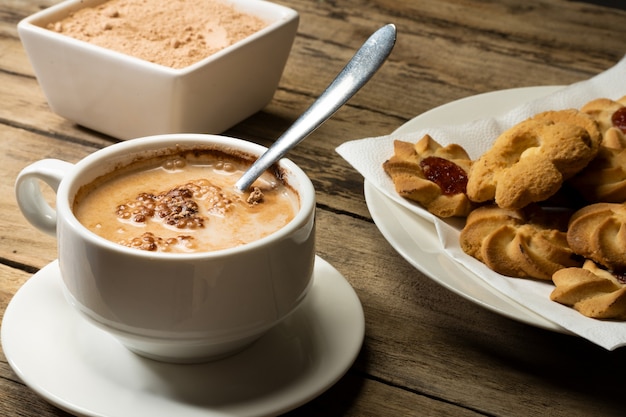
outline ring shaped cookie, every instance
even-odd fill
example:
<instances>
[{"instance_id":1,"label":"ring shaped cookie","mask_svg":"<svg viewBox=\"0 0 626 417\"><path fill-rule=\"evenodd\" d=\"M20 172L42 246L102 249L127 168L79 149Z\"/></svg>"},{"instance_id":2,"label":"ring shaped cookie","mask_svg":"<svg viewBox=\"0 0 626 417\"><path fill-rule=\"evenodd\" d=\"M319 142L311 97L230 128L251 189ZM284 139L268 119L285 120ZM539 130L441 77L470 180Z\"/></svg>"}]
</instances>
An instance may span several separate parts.
<instances>
[{"instance_id":1,"label":"ring shaped cookie","mask_svg":"<svg viewBox=\"0 0 626 417\"><path fill-rule=\"evenodd\" d=\"M543 201L556 193L564 181L583 169L597 154L601 140L601 134L596 122L589 115L573 110L551 111L541 113L514 126L500 135L491 148L472 164L469 175L467 187L467 194L471 201L482 202L494 200L499 207L510 209L519 209L533 202Z\"/></svg>"}]
</instances>

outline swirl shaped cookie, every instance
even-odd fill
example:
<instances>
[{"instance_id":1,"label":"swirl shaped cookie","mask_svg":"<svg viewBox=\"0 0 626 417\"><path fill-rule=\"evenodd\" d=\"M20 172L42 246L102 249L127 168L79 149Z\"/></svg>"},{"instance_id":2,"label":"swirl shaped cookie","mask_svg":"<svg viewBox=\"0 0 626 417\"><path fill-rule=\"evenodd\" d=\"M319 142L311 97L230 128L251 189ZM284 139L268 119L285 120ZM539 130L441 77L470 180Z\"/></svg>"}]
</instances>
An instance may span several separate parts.
<instances>
[{"instance_id":1,"label":"swirl shaped cookie","mask_svg":"<svg viewBox=\"0 0 626 417\"><path fill-rule=\"evenodd\" d=\"M579 255L592 260L612 271L622 271L626 269L626 204L610 203L596 203L584 207L575 212L570 219L567 235L567 241L572 250Z\"/></svg>"},{"instance_id":2,"label":"swirl shaped cookie","mask_svg":"<svg viewBox=\"0 0 626 417\"><path fill-rule=\"evenodd\" d=\"M583 106L581 110L588 114L596 120L603 136L597 156L591 161L587 167L569 181L589 203L603 202L618 203L626 201L626 133L626 96L617 101L604 98L594 100Z\"/></svg>"},{"instance_id":3,"label":"swirl shaped cookie","mask_svg":"<svg viewBox=\"0 0 626 417\"><path fill-rule=\"evenodd\" d=\"M470 170L467 187L467 196L474 202L494 201L500 207L510 209L520 209L531 203L545 200L555 194L561 187L564 181L583 169L597 154L601 140L601 134L596 122L588 115L577 110L568 110L543 112L514 126L501 134L495 141L492 147L473 163Z\"/></svg>"},{"instance_id":4,"label":"swirl shaped cookie","mask_svg":"<svg viewBox=\"0 0 626 417\"><path fill-rule=\"evenodd\" d=\"M542 213L536 214L526 210L514 210L504 209L494 205L490 205L477 208L469 214L465 225L460 234L460 245L464 252L486 264L492 270L506 276L547 280L551 280L554 272L566 267L579 266L581 263L568 246L565 232L547 225L551 222Z\"/></svg>"},{"instance_id":5,"label":"swirl shaped cookie","mask_svg":"<svg viewBox=\"0 0 626 417\"><path fill-rule=\"evenodd\" d=\"M473 207L466 194L467 173L470 167L471 161L466 151L459 145L453 144L442 146L428 135L426 135L415 144L398 140L394 141L394 155L383 164L384 171L390 176L399 195L407 199L421 204L431 213L443 218L458 216L466 216Z\"/></svg>"},{"instance_id":6,"label":"swirl shaped cookie","mask_svg":"<svg viewBox=\"0 0 626 417\"><path fill-rule=\"evenodd\" d=\"M599 267L592 260L587 260L581 268L565 268L558 271L552 276L555 288L550 295L550 299L573 308L585 316L600 319L607 319L626 320L626 282L622 276L615 275L604 269Z\"/></svg>"}]
</instances>

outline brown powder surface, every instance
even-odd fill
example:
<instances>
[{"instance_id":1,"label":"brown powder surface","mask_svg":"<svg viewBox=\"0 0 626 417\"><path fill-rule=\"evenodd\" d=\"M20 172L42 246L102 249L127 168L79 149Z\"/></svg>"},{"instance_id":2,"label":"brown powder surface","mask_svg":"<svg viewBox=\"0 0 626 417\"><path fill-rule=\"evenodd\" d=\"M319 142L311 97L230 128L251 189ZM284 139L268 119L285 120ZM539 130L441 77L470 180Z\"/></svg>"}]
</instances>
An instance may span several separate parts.
<instances>
[{"instance_id":1,"label":"brown powder surface","mask_svg":"<svg viewBox=\"0 0 626 417\"><path fill-rule=\"evenodd\" d=\"M103 47L130 55L147 61L174 68L183 68L207 57L216 52L245 38L267 26L267 22L255 16L238 11L233 5L219 0L110 0L97 6L84 8L59 21L49 24L48 29Z\"/></svg>"}]
</instances>

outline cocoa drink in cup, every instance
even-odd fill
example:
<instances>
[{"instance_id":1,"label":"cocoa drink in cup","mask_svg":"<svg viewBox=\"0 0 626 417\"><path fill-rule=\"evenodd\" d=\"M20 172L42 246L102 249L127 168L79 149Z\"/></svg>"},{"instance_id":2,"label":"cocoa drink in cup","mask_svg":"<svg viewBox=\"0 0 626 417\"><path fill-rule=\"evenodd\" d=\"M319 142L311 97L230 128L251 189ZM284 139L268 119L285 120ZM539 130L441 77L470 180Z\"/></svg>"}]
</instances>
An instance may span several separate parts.
<instances>
[{"instance_id":1,"label":"cocoa drink in cup","mask_svg":"<svg viewBox=\"0 0 626 417\"><path fill-rule=\"evenodd\" d=\"M311 284L315 255L315 191L306 174L289 160L283 159L255 183L249 192L239 193L234 186L242 171L266 150L262 147L242 140L217 135L169 134L140 138L115 144L91 154L74 165L60 160L46 159L33 163L21 171L16 182L17 201L25 217L38 229L57 236L59 264L66 298L82 315L120 340L123 345L140 355L167 362L199 362L223 357L246 347L293 312L305 297ZM40 180L56 190L56 202L52 208L41 194Z\"/></svg>"}]
</instances>

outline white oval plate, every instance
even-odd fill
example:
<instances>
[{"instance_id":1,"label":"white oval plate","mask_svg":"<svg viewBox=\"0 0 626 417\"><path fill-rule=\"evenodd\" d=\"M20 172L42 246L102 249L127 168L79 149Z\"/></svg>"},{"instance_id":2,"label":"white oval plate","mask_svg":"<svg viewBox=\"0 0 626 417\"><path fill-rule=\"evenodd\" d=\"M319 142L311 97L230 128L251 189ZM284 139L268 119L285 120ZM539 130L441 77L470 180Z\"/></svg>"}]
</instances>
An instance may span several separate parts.
<instances>
[{"instance_id":1,"label":"white oval plate","mask_svg":"<svg viewBox=\"0 0 626 417\"><path fill-rule=\"evenodd\" d=\"M535 313L492 287L482 279L458 263L441 253L441 249L434 225L386 196L366 181L364 185L366 202L374 221L385 238L398 253L413 266L444 287L481 306L502 315L530 325L558 332L569 333L567 330ZM562 88L558 86L541 86L497 91L478 95L455 101L433 109L414 118L399 128L393 133L407 133L427 128L439 127L450 123L461 124L482 118L493 117L506 112L524 102L542 97Z\"/></svg>"}]
</instances>

